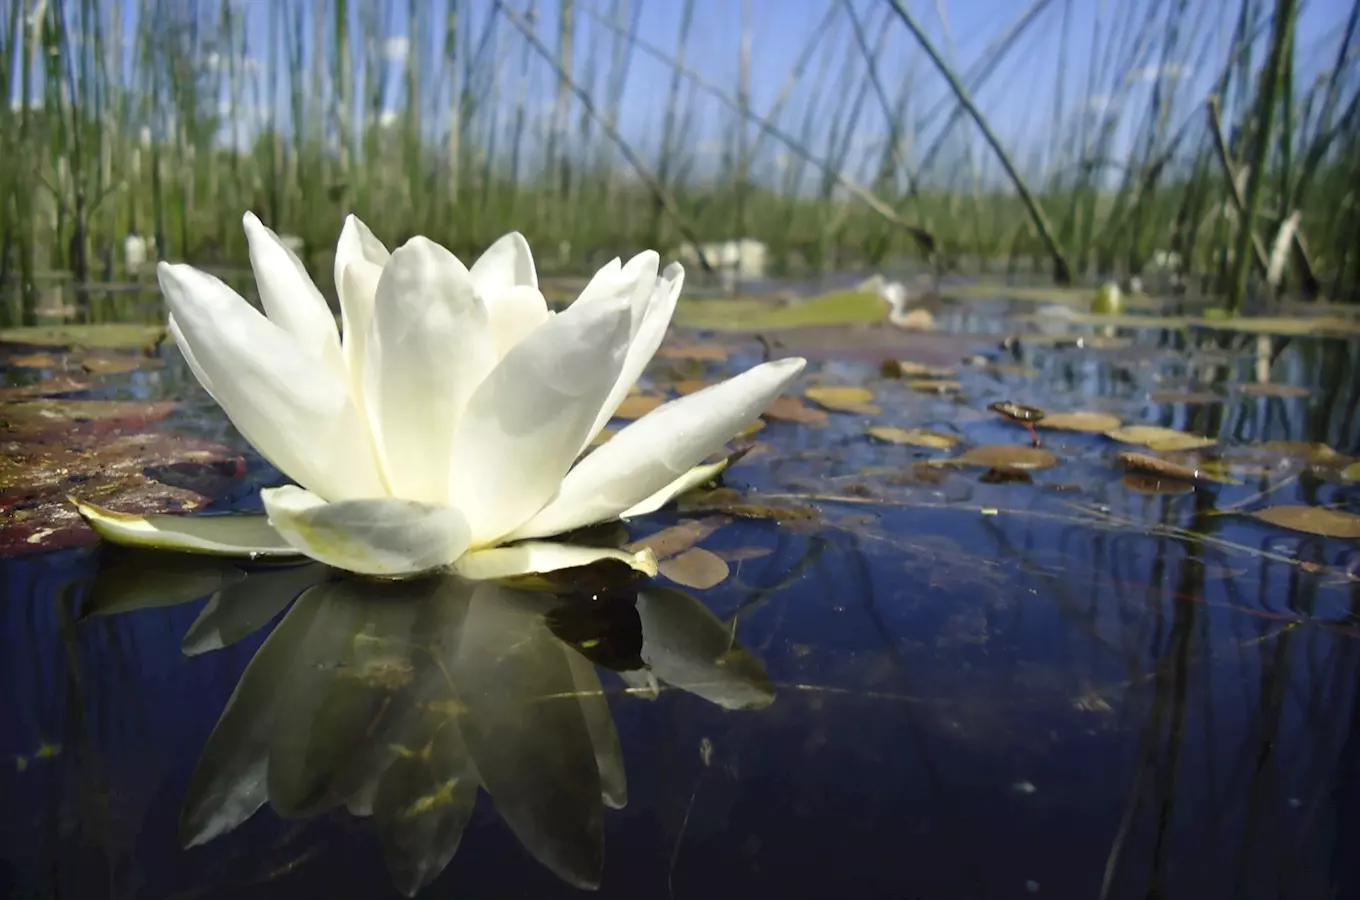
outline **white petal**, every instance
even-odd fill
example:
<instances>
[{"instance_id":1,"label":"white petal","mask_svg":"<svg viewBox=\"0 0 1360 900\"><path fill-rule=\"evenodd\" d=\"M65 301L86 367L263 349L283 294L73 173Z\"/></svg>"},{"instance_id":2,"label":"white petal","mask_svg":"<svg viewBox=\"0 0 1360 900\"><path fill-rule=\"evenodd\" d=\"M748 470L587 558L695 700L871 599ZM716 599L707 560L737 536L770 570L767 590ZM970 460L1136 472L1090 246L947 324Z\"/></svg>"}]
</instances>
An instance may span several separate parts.
<instances>
[{"instance_id":1,"label":"white petal","mask_svg":"<svg viewBox=\"0 0 1360 900\"><path fill-rule=\"evenodd\" d=\"M657 575L657 562L651 550L647 549L634 553L610 548L599 548L552 542L531 541L517 544L470 551L453 563L453 571L466 578L475 580L498 579L530 574L539 574L588 565L603 560L617 560L650 577Z\"/></svg>"},{"instance_id":2,"label":"white petal","mask_svg":"<svg viewBox=\"0 0 1360 900\"><path fill-rule=\"evenodd\" d=\"M301 555L273 529L263 515L141 515L121 513L71 498L72 503L103 540L119 545L234 558L294 557Z\"/></svg>"},{"instance_id":3,"label":"white petal","mask_svg":"<svg viewBox=\"0 0 1360 900\"><path fill-rule=\"evenodd\" d=\"M339 569L366 575L396 577L419 574L448 565L464 553L469 543L469 529L464 515L455 508L393 498L382 498L331 503L292 485L260 492L271 524L289 544L312 558Z\"/></svg>"},{"instance_id":4,"label":"white petal","mask_svg":"<svg viewBox=\"0 0 1360 900\"><path fill-rule=\"evenodd\" d=\"M470 274L478 292L489 307L498 295L516 286L539 287L530 247L523 235L517 232L510 232L494 242L478 259L470 269Z\"/></svg>"},{"instance_id":5,"label":"white petal","mask_svg":"<svg viewBox=\"0 0 1360 900\"><path fill-rule=\"evenodd\" d=\"M754 420L803 369L805 361L799 357L762 364L729 380L665 404L624 429L584 459L567 475L552 502L508 537L515 539L543 537L611 518L638 505L666 487L720 447L750 421Z\"/></svg>"},{"instance_id":6,"label":"white petal","mask_svg":"<svg viewBox=\"0 0 1360 900\"><path fill-rule=\"evenodd\" d=\"M364 424L345 384L288 333L266 318L218 279L188 266L160 263L157 274L171 312L177 340L196 376L254 448L295 482L333 501L386 494Z\"/></svg>"},{"instance_id":7,"label":"white petal","mask_svg":"<svg viewBox=\"0 0 1360 900\"><path fill-rule=\"evenodd\" d=\"M503 357L516 345L551 317L545 298L536 288L528 286L516 286L503 291L492 301L488 301L487 311L496 346L498 356Z\"/></svg>"},{"instance_id":8,"label":"white petal","mask_svg":"<svg viewBox=\"0 0 1360 900\"><path fill-rule=\"evenodd\" d=\"M606 425L653 357L665 336L683 285L684 271L680 263L671 263L661 279L653 279L652 287L643 293L644 306L640 314L634 306L634 331L623 369L609 397L599 412L583 450Z\"/></svg>"},{"instance_id":9,"label":"white petal","mask_svg":"<svg viewBox=\"0 0 1360 900\"><path fill-rule=\"evenodd\" d=\"M619 518L625 519L645 515L660 509L672 500L693 489L714 479L727 468L730 458L726 458L716 463L696 466L674 481L644 500L620 513Z\"/></svg>"},{"instance_id":10,"label":"white petal","mask_svg":"<svg viewBox=\"0 0 1360 900\"><path fill-rule=\"evenodd\" d=\"M242 217L249 246L249 254L263 308L269 319L293 336L301 346L319 358L338 375L344 371L337 328L333 314L321 293L294 252L282 243L274 231L263 225L253 213L248 212Z\"/></svg>"},{"instance_id":11,"label":"white petal","mask_svg":"<svg viewBox=\"0 0 1360 900\"><path fill-rule=\"evenodd\" d=\"M448 468L453 435L470 396L495 365L497 359L484 306L475 293L468 272L450 251L422 237L416 237L395 252L382 272L364 363L364 403L393 496L443 504L449 497Z\"/></svg>"},{"instance_id":12,"label":"white petal","mask_svg":"<svg viewBox=\"0 0 1360 900\"><path fill-rule=\"evenodd\" d=\"M364 344L371 319L378 278L382 268L390 258L390 253L365 224L352 214L346 218L337 246L334 263L334 279L340 305L342 321L342 345L347 366L352 375L361 371Z\"/></svg>"},{"instance_id":13,"label":"white petal","mask_svg":"<svg viewBox=\"0 0 1360 900\"><path fill-rule=\"evenodd\" d=\"M473 547L485 546L523 523L549 500L569 468L602 403L617 378L625 356L629 328L627 296L616 296L613 300L572 307L534 331L501 361L471 396L455 436L449 472L450 502L464 510L473 526Z\"/></svg>"}]
</instances>

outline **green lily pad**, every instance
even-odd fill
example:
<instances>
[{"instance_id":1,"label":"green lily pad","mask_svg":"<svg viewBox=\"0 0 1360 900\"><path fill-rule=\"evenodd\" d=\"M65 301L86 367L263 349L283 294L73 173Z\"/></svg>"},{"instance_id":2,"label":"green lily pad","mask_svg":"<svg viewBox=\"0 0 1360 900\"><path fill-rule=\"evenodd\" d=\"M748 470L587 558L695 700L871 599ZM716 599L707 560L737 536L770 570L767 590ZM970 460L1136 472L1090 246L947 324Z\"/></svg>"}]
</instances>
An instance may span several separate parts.
<instances>
[{"instance_id":1,"label":"green lily pad","mask_svg":"<svg viewBox=\"0 0 1360 900\"><path fill-rule=\"evenodd\" d=\"M1254 513L1254 517L1264 522L1292 530L1321 536L1360 540L1360 515L1348 512L1303 505L1283 505L1264 509Z\"/></svg>"},{"instance_id":2,"label":"green lily pad","mask_svg":"<svg viewBox=\"0 0 1360 900\"><path fill-rule=\"evenodd\" d=\"M888 306L876 293L856 291L834 291L783 306L767 300L682 300L676 310L674 320L677 325L689 328L723 331L766 331L818 325L852 324L880 321L886 317Z\"/></svg>"},{"instance_id":3,"label":"green lily pad","mask_svg":"<svg viewBox=\"0 0 1360 900\"><path fill-rule=\"evenodd\" d=\"M162 326L111 323L107 324L18 327L0 330L0 344L11 344L35 347L62 347L81 346L89 348L116 349L136 349L155 344L164 339L166 331Z\"/></svg>"}]
</instances>

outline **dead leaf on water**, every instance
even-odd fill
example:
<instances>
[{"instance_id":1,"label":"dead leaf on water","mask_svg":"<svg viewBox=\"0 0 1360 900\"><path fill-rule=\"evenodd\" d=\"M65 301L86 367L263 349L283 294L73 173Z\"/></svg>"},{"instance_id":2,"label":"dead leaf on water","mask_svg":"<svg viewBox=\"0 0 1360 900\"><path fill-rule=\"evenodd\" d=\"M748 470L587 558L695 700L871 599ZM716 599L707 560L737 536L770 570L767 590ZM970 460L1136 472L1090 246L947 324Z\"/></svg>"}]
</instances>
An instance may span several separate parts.
<instances>
[{"instance_id":1,"label":"dead leaf on water","mask_svg":"<svg viewBox=\"0 0 1360 900\"><path fill-rule=\"evenodd\" d=\"M1244 383L1238 387L1241 392L1250 396L1267 398L1290 399L1307 397L1311 393L1309 389L1293 385L1271 382Z\"/></svg>"},{"instance_id":2,"label":"dead leaf on water","mask_svg":"<svg viewBox=\"0 0 1360 900\"><path fill-rule=\"evenodd\" d=\"M59 364L58 360L50 354L44 353L35 353L11 357L4 362L8 365L19 368L56 368Z\"/></svg>"},{"instance_id":3,"label":"dead leaf on water","mask_svg":"<svg viewBox=\"0 0 1360 900\"><path fill-rule=\"evenodd\" d=\"M1302 460L1315 464L1337 463L1346 459L1326 443L1276 440L1263 442L1256 447L1268 455Z\"/></svg>"},{"instance_id":4,"label":"dead leaf on water","mask_svg":"<svg viewBox=\"0 0 1360 900\"><path fill-rule=\"evenodd\" d=\"M691 394L708 387L711 386L712 382L695 379L685 379L672 384L671 387L676 393L683 395Z\"/></svg>"},{"instance_id":5,"label":"dead leaf on water","mask_svg":"<svg viewBox=\"0 0 1360 900\"><path fill-rule=\"evenodd\" d=\"M924 393L955 393L961 391L963 387L962 383L956 380L924 379L910 379L904 382L905 386L912 390Z\"/></svg>"},{"instance_id":6,"label":"dead leaf on water","mask_svg":"<svg viewBox=\"0 0 1360 900\"><path fill-rule=\"evenodd\" d=\"M983 445L970 448L961 455L951 460L940 460L939 464L951 464L984 467L990 469L1003 469L1007 468L1033 470L1051 468L1060 461L1056 455L1045 449L1019 445L1001 444L1003 445Z\"/></svg>"},{"instance_id":7,"label":"dead leaf on water","mask_svg":"<svg viewBox=\"0 0 1360 900\"><path fill-rule=\"evenodd\" d=\"M867 430L867 434L878 440L893 444L908 445L933 449L949 449L959 443L959 438L950 434L919 428L907 429L886 427L872 427Z\"/></svg>"},{"instance_id":8,"label":"dead leaf on water","mask_svg":"<svg viewBox=\"0 0 1360 900\"><path fill-rule=\"evenodd\" d=\"M1293 530L1321 536L1360 540L1360 516L1349 512L1302 505L1283 505L1260 510L1251 515L1266 523Z\"/></svg>"},{"instance_id":9,"label":"dead leaf on water","mask_svg":"<svg viewBox=\"0 0 1360 900\"><path fill-rule=\"evenodd\" d=\"M630 420L641 418L664 403L666 398L660 395L634 394L626 397L615 412L613 418Z\"/></svg>"},{"instance_id":10,"label":"dead leaf on water","mask_svg":"<svg viewBox=\"0 0 1360 900\"><path fill-rule=\"evenodd\" d=\"M699 345L667 345L659 347L654 356L669 359L688 359L718 361L726 360L731 352L731 348L718 344L703 344Z\"/></svg>"},{"instance_id":11,"label":"dead leaf on water","mask_svg":"<svg viewBox=\"0 0 1360 900\"><path fill-rule=\"evenodd\" d=\"M694 589L707 589L715 586L727 578L730 573L730 569L726 561L714 553L703 548L696 547L659 563L660 574L677 583Z\"/></svg>"},{"instance_id":12,"label":"dead leaf on water","mask_svg":"<svg viewBox=\"0 0 1360 900\"><path fill-rule=\"evenodd\" d=\"M863 387L847 386L814 386L804 390L804 396L826 409L833 411L873 415L880 413L881 409L873 404L874 396L871 391Z\"/></svg>"},{"instance_id":13,"label":"dead leaf on water","mask_svg":"<svg viewBox=\"0 0 1360 900\"><path fill-rule=\"evenodd\" d=\"M8 387L0 387L0 406L18 400L46 397L69 393L77 393L91 390L94 385L63 375L28 385Z\"/></svg>"},{"instance_id":14,"label":"dead leaf on water","mask_svg":"<svg viewBox=\"0 0 1360 900\"><path fill-rule=\"evenodd\" d=\"M1122 419L1111 414L1098 412L1061 412L1049 414L1035 424L1039 427L1043 428L1086 433L1106 433L1120 428Z\"/></svg>"},{"instance_id":15,"label":"dead leaf on water","mask_svg":"<svg viewBox=\"0 0 1360 900\"><path fill-rule=\"evenodd\" d=\"M1121 453L1119 459L1126 469L1132 472L1194 483L1209 482L1224 484L1242 484L1239 481L1208 469L1197 469L1158 457L1137 453Z\"/></svg>"},{"instance_id":16,"label":"dead leaf on water","mask_svg":"<svg viewBox=\"0 0 1360 900\"><path fill-rule=\"evenodd\" d=\"M1195 490L1193 484L1183 480L1136 473L1127 473L1120 479L1120 483L1127 489L1140 493L1152 495L1181 495L1191 493Z\"/></svg>"},{"instance_id":17,"label":"dead leaf on water","mask_svg":"<svg viewBox=\"0 0 1360 900\"><path fill-rule=\"evenodd\" d=\"M1215 445L1217 441L1211 438L1189 434L1161 426L1141 425L1129 425L1105 432L1105 436L1122 443L1142 445L1158 451L1173 451L1199 449Z\"/></svg>"},{"instance_id":18,"label":"dead leaf on water","mask_svg":"<svg viewBox=\"0 0 1360 900\"><path fill-rule=\"evenodd\" d=\"M781 395L772 402L763 414L764 418L815 426L820 426L826 424L828 420L827 412L807 406L798 398L785 395Z\"/></svg>"},{"instance_id":19,"label":"dead leaf on water","mask_svg":"<svg viewBox=\"0 0 1360 900\"><path fill-rule=\"evenodd\" d=\"M1032 476L1025 469L1012 466L1000 466L990 468L979 477L979 481L986 484L1033 483Z\"/></svg>"},{"instance_id":20,"label":"dead leaf on water","mask_svg":"<svg viewBox=\"0 0 1360 900\"><path fill-rule=\"evenodd\" d=\"M713 551L724 560L730 563L738 562L765 557L773 552L771 548L754 546Z\"/></svg>"},{"instance_id":21,"label":"dead leaf on water","mask_svg":"<svg viewBox=\"0 0 1360 900\"><path fill-rule=\"evenodd\" d=\"M907 360L897 360L891 359L883 362L880 368L883 377L896 378L947 379L954 377L955 372L954 368L931 366Z\"/></svg>"},{"instance_id":22,"label":"dead leaf on water","mask_svg":"<svg viewBox=\"0 0 1360 900\"><path fill-rule=\"evenodd\" d=\"M720 488L708 491L692 491L678 498L677 507L683 512L711 512L741 518L771 520L791 528L819 526L821 519L820 514L814 507L804 506L759 504L748 502L746 496L731 488Z\"/></svg>"}]
</instances>

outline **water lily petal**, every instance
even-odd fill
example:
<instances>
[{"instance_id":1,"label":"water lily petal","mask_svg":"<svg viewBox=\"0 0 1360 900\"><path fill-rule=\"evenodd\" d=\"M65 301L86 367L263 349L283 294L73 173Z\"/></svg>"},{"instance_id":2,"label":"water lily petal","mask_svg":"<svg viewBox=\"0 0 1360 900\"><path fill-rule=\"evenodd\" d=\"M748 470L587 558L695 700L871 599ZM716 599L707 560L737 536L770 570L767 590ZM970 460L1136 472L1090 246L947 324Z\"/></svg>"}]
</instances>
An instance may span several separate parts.
<instances>
[{"instance_id":1,"label":"water lily petal","mask_svg":"<svg viewBox=\"0 0 1360 900\"><path fill-rule=\"evenodd\" d=\"M393 496L442 504L449 495L448 463L453 435L470 396L495 365L497 359L484 306L465 267L449 250L418 236L396 250L382 272L364 363L364 403Z\"/></svg>"},{"instance_id":2,"label":"water lily petal","mask_svg":"<svg viewBox=\"0 0 1360 900\"><path fill-rule=\"evenodd\" d=\"M583 450L606 425L653 357L665 336L683 285L684 271L680 263L671 263L659 279L653 278L651 286L643 285L634 296L633 318L633 335L622 371L611 393L599 412ZM640 294L643 302L639 305L635 300Z\"/></svg>"},{"instance_id":3,"label":"water lily petal","mask_svg":"<svg viewBox=\"0 0 1360 900\"><path fill-rule=\"evenodd\" d=\"M651 496L620 513L618 518L625 519L645 515L660 509L672 500L714 479L727 468L730 458L726 458L715 463L696 466Z\"/></svg>"},{"instance_id":4,"label":"water lily petal","mask_svg":"<svg viewBox=\"0 0 1360 900\"><path fill-rule=\"evenodd\" d=\"M395 498L381 498L331 503L292 485L260 492L272 526L295 548L316 560L346 571L375 576L398 577L422 573L453 563L469 545L469 530L466 518L458 509Z\"/></svg>"},{"instance_id":5,"label":"water lily petal","mask_svg":"<svg viewBox=\"0 0 1360 900\"><path fill-rule=\"evenodd\" d=\"M536 288L522 285L512 287L499 294L494 302L488 306L488 315L498 357L503 357L516 345L551 317L543 296Z\"/></svg>"},{"instance_id":6,"label":"water lily petal","mask_svg":"<svg viewBox=\"0 0 1360 900\"><path fill-rule=\"evenodd\" d=\"M356 390L361 386L356 377L361 372L365 344L372 317L377 284L382 268L390 258L390 253L365 224L352 214L345 221L337 246L334 264L334 279L341 309L342 325L341 341L346 365L355 381Z\"/></svg>"},{"instance_id":7,"label":"water lily petal","mask_svg":"<svg viewBox=\"0 0 1360 900\"><path fill-rule=\"evenodd\" d=\"M628 341L628 296L620 294L611 299L580 307L574 305L545 323L512 349L478 387L470 398L454 439L449 471L449 501L465 511L472 526L473 547L485 546L523 523L547 502L566 473L623 364Z\"/></svg>"},{"instance_id":8,"label":"water lily petal","mask_svg":"<svg viewBox=\"0 0 1360 900\"><path fill-rule=\"evenodd\" d=\"M172 330L194 374L256 450L294 481L328 499L338 500L386 494L364 423L350 397L348 387L288 333L260 313L220 280L187 265L159 264L158 277L172 316Z\"/></svg>"},{"instance_id":9,"label":"water lily petal","mask_svg":"<svg viewBox=\"0 0 1360 900\"><path fill-rule=\"evenodd\" d=\"M96 532L108 542L119 545L234 558L294 557L301 555L273 529L263 515L181 515L169 514L141 515L116 512L71 497L72 503Z\"/></svg>"},{"instance_id":10,"label":"water lily petal","mask_svg":"<svg viewBox=\"0 0 1360 900\"><path fill-rule=\"evenodd\" d=\"M788 358L758 366L728 380L663 405L624 429L584 459L565 477L555 498L537 514L507 537L512 540L547 536L612 518L652 497L719 448L746 424L757 417L803 369L805 362L802 358Z\"/></svg>"},{"instance_id":11,"label":"water lily petal","mask_svg":"<svg viewBox=\"0 0 1360 900\"><path fill-rule=\"evenodd\" d=\"M589 565L604 560L617 560L650 577L655 577L658 571L655 556L649 548L635 553L611 548L600 548L553 542L531 541L467 552L452 565L454 572L468 579L483 580L508 578L520 575L545 573Z\"/></svg>"},{"instance_id":12,"label":"water lily petal","mask_svg":"<svg viewBox=\"0 0 1360 900\"><path fill-rule=\"evenodd\" d=\"M242 217L248 241L250 258L263 308L270 320L294 336L300 346L321 359L337 376L345 372L336 323L329 306L296 254L282 242L274 231L263 225L253 213L248 212Z\"/></svg>"},{"instance_id":13,"label":"water lily petal","mask_svg":"<svg viewBox=\"0 0 1360 900\"><path fill-rule=\"evenodd\" d=\"M470 269L470 274L477 291L489 307L500 294L516 286L538 287L536 271L530 247L523 235L517 232L511 232L498 239L480 256Z\"/></svg>"}]
</instances>

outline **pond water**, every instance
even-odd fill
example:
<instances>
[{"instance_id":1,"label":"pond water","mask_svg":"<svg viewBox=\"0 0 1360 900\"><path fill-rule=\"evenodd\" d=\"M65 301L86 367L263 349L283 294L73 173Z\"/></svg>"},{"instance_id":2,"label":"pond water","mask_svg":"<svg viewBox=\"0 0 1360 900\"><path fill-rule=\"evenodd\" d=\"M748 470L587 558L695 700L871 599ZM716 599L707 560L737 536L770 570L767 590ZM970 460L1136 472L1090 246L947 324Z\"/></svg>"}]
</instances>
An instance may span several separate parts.
<instances>
[{"instance_id":1,"label":"pond water","mask_svg":"<svg viewBox=\"0 0 1360 900\"><path fill-rule=\"evenodd\" d=\"M764 421L718 486L627 525L618 541L648 541L663 559L663 576L645 585L608 578L544 591L437 579L401 585L349 581L316 566L252 567L102 549L57 509L66 492L127 497L132 508L258 509L258 488L279 482L197 387L173 347L1 347L6 375L0 684L0 895L22 897L396 896L424 886L426 896L635 897L1360 897L1360 555L1350 514L1360 510L1352 457L1360 451L1360 342L1045 323L1026 318L1035 304L996 300L938 308L933 334L854 325L753 336L675 331L631 402L638 410L778 354L808 353L809 372ZM999 400L1083 415L1036 435L987 408ZM134 463L100 456L112 442ZM71 401L121 401L118 410Z\"/></svg>"}]
</instances>

